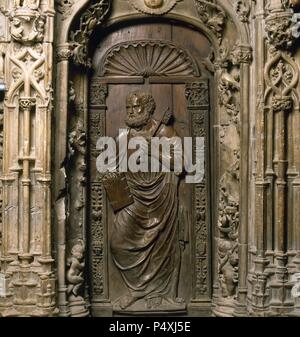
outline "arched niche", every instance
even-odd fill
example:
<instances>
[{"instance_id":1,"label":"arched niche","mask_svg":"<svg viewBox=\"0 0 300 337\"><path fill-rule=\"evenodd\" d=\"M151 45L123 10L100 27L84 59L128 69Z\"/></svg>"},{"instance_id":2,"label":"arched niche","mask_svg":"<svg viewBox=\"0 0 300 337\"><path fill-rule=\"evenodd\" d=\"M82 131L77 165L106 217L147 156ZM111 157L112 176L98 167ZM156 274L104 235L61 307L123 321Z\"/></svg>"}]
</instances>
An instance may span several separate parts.
<instances>
[{"instance_id":1,"label":"arched niche","mask_svg":"<svg viewBox=\"0 0 300 337\"><path fill-rule=\"evenodd\" d=\"M83 310L91 300L93 315L110 315L113 311L109 285L109 250L108 239L109 233L98 221L103 214L102 209L105 205L100 184L89 185L90 173L83 171L91 149L86 152L87 143L90 144L91 125L94 121L98 130L101 124L105 131L103 117L108 111L109 86L113 84L113 78L105 82L101 75L105 75L105 62L95 78L97 62L94 57L92 68L87 68L89 57L96 55L95 46L99 46L99 42L120 29L151 21L155 24L174 25L203 37L210 49L198 57L194 55L189 62L198 62L198 73L185 80L177 78L177 85L185 85L185 99L190 100L189 93L200 93L199 84L205 85L210 104L201 104L194 101L187 102L187 110L207 111L210 120L206 127L209 146L207 161L211 173L205 194L208 199L206 207L210 207L206 216L209 225L206 232L206 238L203 242L195 240L191 244L193 254L189 255L191 272L188 309L184 314L199 315L210 315L213 310L216 315L233 315L236 310L244 310L246 305L247 243L247 193L241 193L241 186L248 186L248 177L247 160L248 156L249 64L251 60L251 53L247 43L247 31L232 7L226 2L219 5L209 5L210 22L196 8L188 13L184 10L172 11L159 18L152 16L145 18L144 14L134 12L130 6L125 14L109 7L109 2L99 1L89 5L78 1L71 17L62 23L59 36L57 73L58 75L56 116L57 122L56 139L63 148L55 149L56 169L64 164L67 174L67 181L60 171L56 176L56 200L60 190L67 186L68 193L62 196L68 200L68 217L63 221L57 222L57 232L62 238L61 244L66 245L66 252L58 250L58 260L59 280L61 292L60 305L62 312L70 310L73 315L86 314L87 310ZM85 303L81 303L81 311L71 303L67 304L65 277L67 270L64 263L66 256L70 256L72 248L79 239L85 242L86 256L86 281ZM107 49L100 43L103 53L99 52L99 59L111 60L115 49L128 51L128 42L132 48L145 45L145 41L137 38L118 40L119 46L111 46ZM103 5L102 17L98 15L98 25L93 26L91 7L98 4ZM198 210L196 205L191 205L196 223L201 220L201 204ZM139 73L141 84L135 83L138 87L145 84L145 77L149 86L149 74ZM176 44L168 37L159 43L172 49ZM92 248L91 232L95 232L97 244ZM95 228L91 228L93 210L97 222ZM207 258L207 266L203 269L201 254ZM93 108L98 120L90 118ZM195 1L201 5L206 5L206 1ZM123 84L130 85L128 78ZM91 91L96 92L91 100ZM88 138L88 143L79 141ZM91 29L85 30L89 22ZM91 198L93 190L95 197Z\"/></svg>"}]
</instances>

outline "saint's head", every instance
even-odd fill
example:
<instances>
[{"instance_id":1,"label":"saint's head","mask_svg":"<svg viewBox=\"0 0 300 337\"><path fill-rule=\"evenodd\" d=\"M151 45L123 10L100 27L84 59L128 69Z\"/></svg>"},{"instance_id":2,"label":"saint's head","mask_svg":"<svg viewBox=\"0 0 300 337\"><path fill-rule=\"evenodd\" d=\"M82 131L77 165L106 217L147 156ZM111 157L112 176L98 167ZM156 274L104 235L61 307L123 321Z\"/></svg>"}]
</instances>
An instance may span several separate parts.
<instances>
[{"instance_id":1,"label":"saint's head","mask_svg":"<svg viewBox=\"0 0 300 337\"><path fill-rule=\"evenodd\" d=\"M153 97L150 93L146 93L141 91L137 91L130 93L127 97L126 101L126 105L127 113L125 121L128 126L134 128L141 128L147 124L151 118L156 108L156 105Z\"/></svg>"}]
</instances>

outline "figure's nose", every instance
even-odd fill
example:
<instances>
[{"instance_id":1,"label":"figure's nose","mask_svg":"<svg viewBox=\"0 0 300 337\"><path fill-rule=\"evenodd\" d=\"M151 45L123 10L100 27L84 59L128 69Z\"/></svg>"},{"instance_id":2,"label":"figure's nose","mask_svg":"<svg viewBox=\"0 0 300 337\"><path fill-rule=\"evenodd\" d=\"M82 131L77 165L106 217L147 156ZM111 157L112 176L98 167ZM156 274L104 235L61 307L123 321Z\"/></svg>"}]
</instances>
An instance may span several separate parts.
<instances>
[{"instance_id":1,"label":"figure's nose","mask_svg":"<svg viewBox=\"0 0 300 337\"><path fill-rule=\"evenodd\" d=\"M128 108L128 112L130 115L134 115L134 111L133 108Z\"/></svg>"}]
</instances>

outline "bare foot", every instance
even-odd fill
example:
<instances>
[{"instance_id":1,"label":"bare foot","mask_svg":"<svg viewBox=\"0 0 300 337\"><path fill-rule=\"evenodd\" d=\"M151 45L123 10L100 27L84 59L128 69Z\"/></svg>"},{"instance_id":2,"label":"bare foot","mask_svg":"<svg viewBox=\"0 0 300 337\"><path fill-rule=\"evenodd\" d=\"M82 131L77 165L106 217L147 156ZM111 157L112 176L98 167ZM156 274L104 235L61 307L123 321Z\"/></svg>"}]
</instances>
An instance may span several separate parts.
<instances>
[{"instance_id":1,"label":"bare foot","mask_svg":"<svg viewBox=\"0 0 300 337\"><path fill-rule=\"evenodd\" d=\"M121 309L125 309L129 307L131 305L138 300L138 298L128 295L126 295L122 297L119 300L119 304Z\"/></svg>"}]
</instances>

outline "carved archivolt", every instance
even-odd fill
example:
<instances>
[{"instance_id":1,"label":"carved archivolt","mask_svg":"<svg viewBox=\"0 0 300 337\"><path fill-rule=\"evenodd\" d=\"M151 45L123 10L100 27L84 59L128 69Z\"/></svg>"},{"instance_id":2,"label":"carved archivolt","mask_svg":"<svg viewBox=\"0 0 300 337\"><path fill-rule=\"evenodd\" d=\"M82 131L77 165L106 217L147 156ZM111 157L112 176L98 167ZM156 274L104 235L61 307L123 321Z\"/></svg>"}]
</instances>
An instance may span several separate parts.
<instances>
[{"instance_id":1,"label":"carved archivolt","mask_svg":"<svg viewBox=\"0 0 300 337\"><path fill-rule=\"evenodd\" d=\"M93 0L87 9L80 18L80 22L78 30L71 32L71 43L73 50L73 54L74 62L79 65L89 66L90 62L88 58L88 54L89 40L91 35L94 31L97 26L100 25L108 13L110 9L112 1L108 0L99 0L97 1Z\"/></svg>"},{"instance_id":2,"label":"carved archivolt","mask_svg":"<svg viewBox=\"0 0 300 337\"><path fill-rule=\"evenodd\" d=\"M102 76L144 76L146 77L158 75L162 76L199 76L199 71L197 65L189 54L184 50L170 42L166 41L139 41L122 43L112 48L104 57L103 67L100 72Z\"/></svg>"},{"instance_id":3,"label":"carved archivolt","mask_svg":"<svg viewBox=\"0 0 300 337\"><path fill-rule=\"evenodd\" d=\"M222 45L221 49L215 51L219 58L215 62L216 81L219 92L219 114L226 131L235 135L234 144L223 144L224 157L231 156L234 164L220 163L222 175L218 189L221 197L217 201L220 209L215 216L216 220L216 230L218 238L216 244L216 261L218 272L215 276L220 290L215 296L222 300L229 299L229 305L233 310L237 293L239 265L239 246L238 237L240 225L240 202L239 198L240 174L240 157L238 149L241 145L240 133L239 135L242 84L240 77L241 64L251 62L251 52L249 48L239 44L225 50L228 42L223 39L226 33L227 14L224 9L213 1L195 0L196 14L211 36ZM139 76L146 77L161 75L168 77L177 76L197 77L201 75L197 65L191 56L183 49L168 41L139 41L122 42L115 46L104 55L101 68L97 70L97 76L106 77L112 76L119 77ZM210 298L210 230L207 226L208 216L207 185L208 181L204 180L203 184L195 186L194 212L195 230L195 273L194 277L195 289L194 298L195 302ZM105 277L105 228L103 187L96 177L91 177L91 204L88 212L91 217L91 250L94 257L91 266L93 275L92 288L93 297L100 301L107 300L107 287ZM79 29L71 34L71 49L66 48L59 58L68 58L71 51L76 64L89 65L88 57L89 39L95 27L104 20L109 11L109 5L103 1L98 1L98 5L92 4L81 19ZM208 114L208 87L205 83L194 82L186 85L186 95L188 107L192 117L193 135L198 137L205 136ZM91 149L96 148L95 143L100 134L104 134L107 88L102 82L103 78L91 84L90 95L91 110L89 118ZM130 0L129 2L138 10L147 14L159 15L168 11L166 5L176 5L176 1L138 1ZM235 1L234 8L242 22L247 22L250 9L247 1ZM96 20L92 8L99 8L99 14ZM91 150L91 161L95 160L97 153Z\"/></svg>"},{"instance_id":4,"label":"carved archivolt","mask_svg":"<svg viewBox=\"0 0 300 337\"><path fill-rule=\"evenodd\" d=\"M212 31L212 32L219 41L221 44L222 37L224 32L224 28L226 23L226 14L224 10L218 5L213 2L215 1L209 0L194 0L200 18L205 25L206 25L208 29Z\"/></svg>"}]
</instances>

